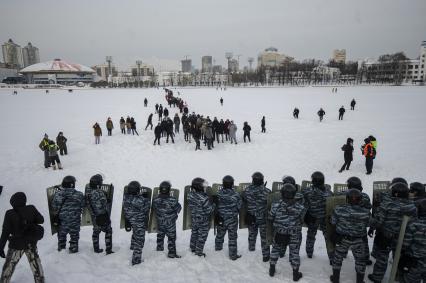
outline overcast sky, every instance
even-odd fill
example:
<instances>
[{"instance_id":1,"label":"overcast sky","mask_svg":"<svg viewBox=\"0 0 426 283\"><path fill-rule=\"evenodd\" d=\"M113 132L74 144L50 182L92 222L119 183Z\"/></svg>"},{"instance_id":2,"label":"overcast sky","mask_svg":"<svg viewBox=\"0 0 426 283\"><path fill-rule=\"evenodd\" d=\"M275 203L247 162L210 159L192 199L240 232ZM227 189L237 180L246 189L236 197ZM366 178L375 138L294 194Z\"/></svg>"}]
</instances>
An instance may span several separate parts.
<instances>
[{"instance_id":1,"label":"overcast sky","mask_svg":"<svg viewBox=\"0 0 426 283\"><path fill-rule=\"evenodd\" d=\"M0 0L0 42L4 42L11 38L23 47L30 41L39 48L42 61L60 58L90 66L104 62L106 55L111 55L121 69L126 69L138 59L154 64L162 69L179 68L178 62L187 55L193 60L193 65L199 68L202 55L212 55L217 64L225 64L224 52L231 51L235 55L241 54L240 66L247 65L247 57L256 57L265 47L274 46L281 52L299 60L310 58L328 60L335 48L346 48L348 60L356 60L368 57L373 58L385 53L403 51L411 58L418 58L421 40L426 40L426 0L235 0L40 0Z\"/></svg>"}]
</instances>

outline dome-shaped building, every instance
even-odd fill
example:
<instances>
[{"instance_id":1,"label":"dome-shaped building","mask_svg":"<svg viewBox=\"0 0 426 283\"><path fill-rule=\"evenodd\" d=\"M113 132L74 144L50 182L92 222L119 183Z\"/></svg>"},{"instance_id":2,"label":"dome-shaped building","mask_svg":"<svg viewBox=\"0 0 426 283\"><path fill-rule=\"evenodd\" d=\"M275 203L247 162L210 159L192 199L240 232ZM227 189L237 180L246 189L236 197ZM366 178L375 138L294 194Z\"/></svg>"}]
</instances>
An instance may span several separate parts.
<instances>
[{"instance_id":1,"label":"dome-shaped building","mask_svg":"<svg viewBox=\"0 0 426 283\"><path fill-rule=\"evenodd\" d=\"M53 59L55 60L35 64L27 67L21 70L20 73L24 75L27 79L28 83L39 84L52 84L73 85L79 83L90 83L94 81L95 71L88 67L80 64L76 64L67 62L60 59Z\"/></svg>"}]
</instances>

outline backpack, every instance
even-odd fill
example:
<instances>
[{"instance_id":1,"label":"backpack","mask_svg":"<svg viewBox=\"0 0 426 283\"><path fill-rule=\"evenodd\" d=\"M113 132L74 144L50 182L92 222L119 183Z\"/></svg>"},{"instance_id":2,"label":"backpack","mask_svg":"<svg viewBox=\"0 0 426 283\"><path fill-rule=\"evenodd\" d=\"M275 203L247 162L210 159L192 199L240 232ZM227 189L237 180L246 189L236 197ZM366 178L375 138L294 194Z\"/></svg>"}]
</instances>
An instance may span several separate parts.
<instances>
[{"instance_id":1,"label":"backpack","mask_svg":"<svg viewBox=\"0 0 426 283\"><path fill-rule=\"evenodd\" d=\"M19 225L21 229L23 239L28 243L35 243L42 239L44 235L44 227L38 224L29 222L28 220L23 217L19 211L15 209L16 214L17 213L19 220Z\"/></svg>"}]
</instances>

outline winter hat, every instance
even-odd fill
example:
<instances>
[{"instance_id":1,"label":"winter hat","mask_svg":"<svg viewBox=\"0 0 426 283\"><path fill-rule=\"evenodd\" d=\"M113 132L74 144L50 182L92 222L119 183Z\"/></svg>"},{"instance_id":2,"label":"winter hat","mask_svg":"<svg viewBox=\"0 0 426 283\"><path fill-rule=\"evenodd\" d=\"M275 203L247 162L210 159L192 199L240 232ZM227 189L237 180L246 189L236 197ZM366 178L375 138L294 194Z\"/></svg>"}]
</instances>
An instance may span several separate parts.
<instances>
[{"instance_id":1,"label":"winter hat","mask_svg":"<svg viewBox=\"0 0 426 283\"><path fill-rule=\"evenodd\" d=\"M21 192L18 192L11 196L10 203L13 208L25 207L27 199L25 193Z\"/></svg>"}]
</instances>

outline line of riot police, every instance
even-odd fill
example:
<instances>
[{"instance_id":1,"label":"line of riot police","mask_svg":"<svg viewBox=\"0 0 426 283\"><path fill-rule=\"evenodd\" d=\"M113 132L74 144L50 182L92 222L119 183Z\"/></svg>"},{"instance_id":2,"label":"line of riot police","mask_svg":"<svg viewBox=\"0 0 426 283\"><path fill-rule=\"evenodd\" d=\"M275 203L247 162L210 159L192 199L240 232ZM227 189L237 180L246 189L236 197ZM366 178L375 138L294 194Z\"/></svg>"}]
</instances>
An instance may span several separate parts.
<instances>
[{"instance_id":1,"label":"line of riot police","mask_svg":"<svg viewBox=\"0 0 426 283\"><path fill-rule=\"evenodd\" d=\"M278 258L284 257L288 246L290 263L293 270L293 280L297 281L303 276L300 270L300 249L302 238L302 227L307 227L306 252L308 258L313 258L316 236L318 229L323 233L333 273L330 277L331 282L339 282L342 262L351 249L355 259L356 283L363 283L366 266L371 264L367 235L371 237L376 234L371 255L376 259L373 271L368 277L372 282L381 282L386 271L389 253L395 251L403 215L411 216L404 241L400 278L406 282L420 282L425 270L426 238L418 236L426 234L426 205L424 184L414 182L409 186L403 178L396 178L383 190L374 192L372 206L369 196L364 193L360 178L350 177L346 184L335 184L334 193L321 172L313 172L310 182L304 181L300 187L291 176L284 176L281 182L274 182L271 190L267 188L262 174L258 171L252 175L252 182L235 186L233 177L228 175L223 178L222 183L210 186L203 178L196 178L185 189L183 230L191 229L190 249L195 255L205 257L204 246L211 228L217 230L215 241L215 251L223 250L224 237L228 232L228 251L230 260L236 260L241 257L237 248L238 228L248 228L248 251L255 251L257 237L260 233L262 260L270 263L269 274L274 277ZM113 192L112 185L105 186L101 175L95 175L90 180L84 196L75 189L75 178L71 176L64 177L61 187L51 196L50 206L52 229L58 229L58 252L66 248L66 234L70 234L70 253L77 253L80 226L89 221L93 226L93 245L95 253L104 252L99 246L99 233L105 232L106 254L112 253L112 231L110 218ZM133 250L132 265L141 263L146 232L157 232L157 251L163 251L165 235L168 239L168 258L180 258L176 250L176 222L182 207L179 201L179 190L173 189L170 182L164 181L155 190L141 186L139 182L133 180L124 190L121 227L133 232L130 249Z\"/></svg>"}]
</instances>

